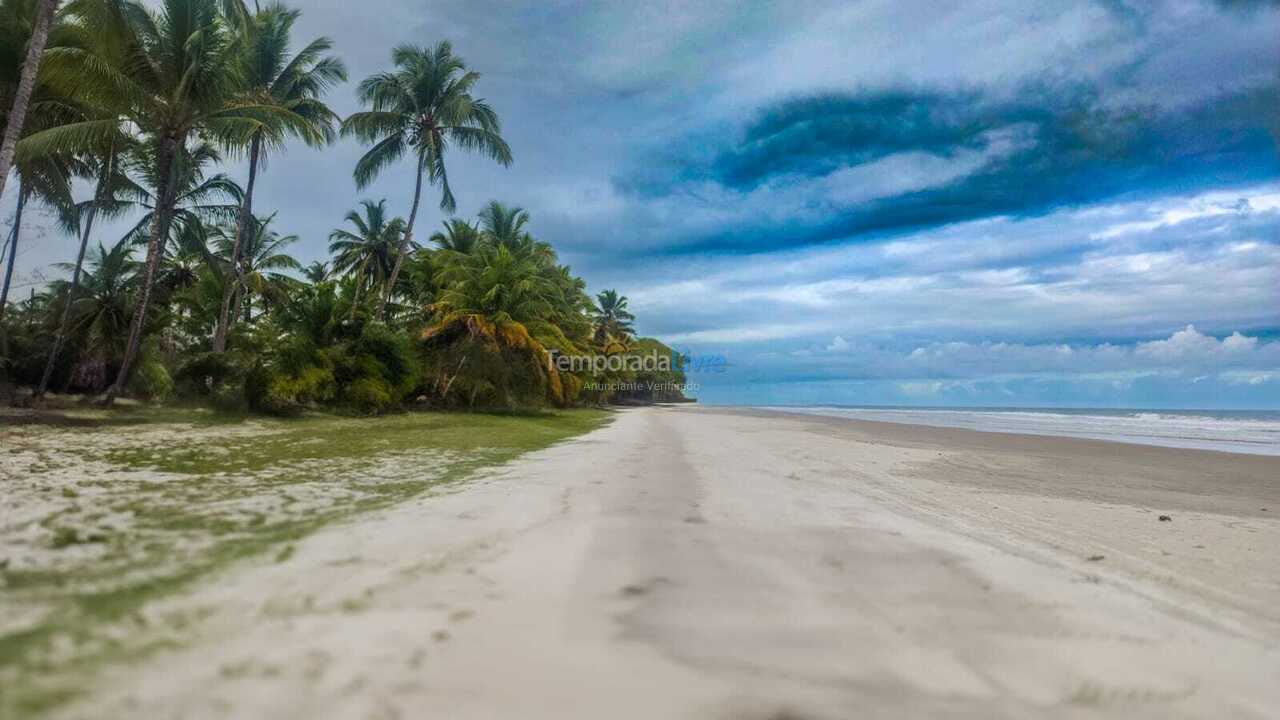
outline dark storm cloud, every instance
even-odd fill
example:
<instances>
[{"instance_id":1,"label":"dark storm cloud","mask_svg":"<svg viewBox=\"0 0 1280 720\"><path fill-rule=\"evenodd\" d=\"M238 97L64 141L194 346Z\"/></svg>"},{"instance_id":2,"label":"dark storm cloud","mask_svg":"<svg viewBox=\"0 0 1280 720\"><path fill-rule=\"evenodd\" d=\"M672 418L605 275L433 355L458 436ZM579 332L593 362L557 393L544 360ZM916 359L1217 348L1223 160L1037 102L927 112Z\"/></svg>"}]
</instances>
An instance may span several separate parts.
<instances>
[{"instance_id":1,"label":"dark storm cloud","mask_svg":"<svg viewBox=\"0 0 1280 720\"><path fill-rule=\"evenodd\" d=\"M724 184L739 188L754 186L771 176L786 173L824 175L840 167L864 163L895 152L918 150L944 155L962 147L979 148L981 133L1003 122L999 116L973 112L977 97L955 94L891 92L860 96L824 96L788 101L762 112L759 118L749 126L738 146L720 154L711 171Z\"/></svg>"},{"instance_id":2,"label":"dark storm cloud","mask_svg":"<svg viewBox=\"0 0 1280 720\"><path fill-rule=\"evenodd\" d=\"M1280 8L1280 0L1215 0L1217 4L1225 8L1232 9L1242 9L1249 10L1261 8Z\"/></svg>"},{"instance_id":3,"label":"dark storm cloud","mask_svg":"<svg viewBox=\"0 0 1280 720\"><path fill-rule=\"evenodd\" d=\"M734 142L698 164L656 168L618 180L618 189L633 196L654 197L681 192L682 185L712 183L738 194L783 187L905 153L922 153L945 160L967 153L988 153L982 166L942 184L833 207L831 217L817 223L767 224L689 238L680 251L714 249L742 252L908 230L997 215L1028 216L1123 195L1127 198L1280 177L1274 124L1280 115L1280 89L1273 86L1221 97L1189 109L1110 108L1093 92L1062 93L1045 88L1024 89L1013 101L989 101L969 92L895 91L856 94L827 94L783 101L761 111Z\"/></svg>"}]
</instances>

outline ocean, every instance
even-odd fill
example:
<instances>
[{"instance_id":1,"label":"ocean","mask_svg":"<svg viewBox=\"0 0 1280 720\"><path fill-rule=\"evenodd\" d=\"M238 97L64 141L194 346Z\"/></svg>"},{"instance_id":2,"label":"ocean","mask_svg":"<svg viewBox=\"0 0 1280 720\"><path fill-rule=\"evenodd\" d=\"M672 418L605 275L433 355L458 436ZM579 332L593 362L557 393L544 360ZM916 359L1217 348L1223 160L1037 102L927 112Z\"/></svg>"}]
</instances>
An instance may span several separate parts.
<instances>
[{"instance_id":1,"label":"ocean","mask_svg":"<svg viewBox=\"0 0 1280 720\"><path fill-rule=\"evenodd\" d=\"M1280 456L1280 411L1140 410L1090 409L967 408L852 407L847 406L768 406L769 410L866 420L969 429L978 431L1098 439L1118 442L1252 454Z\"/></svg>"}]
</instances>

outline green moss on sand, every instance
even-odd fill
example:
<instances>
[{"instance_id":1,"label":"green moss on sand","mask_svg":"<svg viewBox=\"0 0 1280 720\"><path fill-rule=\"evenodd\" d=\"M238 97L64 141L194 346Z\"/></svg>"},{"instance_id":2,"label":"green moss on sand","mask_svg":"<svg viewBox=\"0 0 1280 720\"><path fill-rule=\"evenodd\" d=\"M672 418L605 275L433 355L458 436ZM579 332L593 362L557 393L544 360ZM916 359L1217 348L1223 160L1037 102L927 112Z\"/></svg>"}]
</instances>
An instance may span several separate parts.
<instances>
[{"instance_id":1,"label":"green moss on sand","mask_svg":"<svg viewBox=\"0 0 1280 720\"><path fill-rule=\"evenodd\" d=\"M311 416L289 420L236 417L192 410L136 408L118 412L89 411L64 422L32 423L13 432L30 432L41 454L61 448L61 461L30 466L30 481L68 488L51 494L65 503L41 523L50 531L47 566L1 569L0 586L4 608L44 610L39 620L0 636L0 718L34 718L68 701L103 663L126 661L179 639L191 618L168 618L165 628L146 627L140 610L149 602L164 597L241 559L262 555L286 562L296 542L327 524L405 500L436 486L465 479L480 468L498 464L601 426L609 417L606 412L582 410L519 414L410 413L374 418ZM67 459L77 457L94 468L69 488ZM121 521L103 528L105 510ZM66 555L95 543L84 556Z\"/></svg>"}]
</instances>

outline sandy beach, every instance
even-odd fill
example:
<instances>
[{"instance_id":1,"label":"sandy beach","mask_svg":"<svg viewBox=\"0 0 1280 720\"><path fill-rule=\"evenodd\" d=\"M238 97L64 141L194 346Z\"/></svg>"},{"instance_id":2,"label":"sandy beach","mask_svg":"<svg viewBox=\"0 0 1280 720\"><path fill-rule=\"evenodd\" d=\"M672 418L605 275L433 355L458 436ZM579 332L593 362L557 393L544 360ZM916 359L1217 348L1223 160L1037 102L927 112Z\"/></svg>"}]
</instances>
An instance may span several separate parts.
<instances>
[{"instance_id":1,"label":"sandy beach","mask_svg":"<svg viewBox=\"0 0 1280 720\"><path fill-rule=\"evenodd\" d=\"M1276 458L691 407L622 410L608 427L519 459L457 487L322 530L300 542L290 557L249 560L153 610L186 610L199 619L184 642L132 664L112 666L62 718L734 718L767 720L865 717L1274 717L1280 689L1280 461Z\"/></svg>"}]
</instances>

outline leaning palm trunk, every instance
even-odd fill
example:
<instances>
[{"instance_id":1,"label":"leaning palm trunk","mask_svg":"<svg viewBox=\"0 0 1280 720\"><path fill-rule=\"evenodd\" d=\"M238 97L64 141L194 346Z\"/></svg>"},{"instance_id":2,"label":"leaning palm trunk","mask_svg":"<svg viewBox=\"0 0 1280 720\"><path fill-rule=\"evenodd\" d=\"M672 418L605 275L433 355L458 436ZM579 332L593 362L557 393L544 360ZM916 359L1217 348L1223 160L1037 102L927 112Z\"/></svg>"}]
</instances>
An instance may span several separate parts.
<instances>
[{"instance_id":1,"label":"leaning palm trunk","mask_svg":"<svg viewBox=\"0 0 1280 720\"><path fill-rule=\"evenodd\" d=\"M154 280L162 254L164 238L168 237L176 196L176 174L174 170L175 158L182 143L176 138L169 137L161 141L159 162L161 195L157 204L148 243L148 251L143 280L136 303L124 355L116 378L101 400L103 405L110 405L124 389L130 377L132 366L140 347L149 302Z\"/></svg>"},{"instance_id":2,"label":"leaning palm trunk","mask_svg":"<svg viewBox=\"0 0 1280 720\"><path fill-rule=\"evenodd\" d=\"M9 293L16 260L23 212L27 198L27 194L20 181L18 198L15 210L14 222L10 235L8 246L8 254L2 289L0 289L0 320L3 320L7 306Z\"/></svg>"},{"instance_id":3,"label":"leaning palm trunk","mask_svg":"<svg viewBox=\"0 0 1280 720\"><path fill-rule=\"evenodd\" d=\"M358 278L354 285L351 308L350 309L348 319L353 322L355 318L359 300L362 281Z\"/></svg>"},{"instance_id":4,"label":"leaning palm trunk","mask_svg":"<svg viewBox=\"0 0 1280 720\"><path fill-rule=\"evenodd\" d=\"M413 230L419 208L422 185L422 176L426 158L421 158L418 164L414 199L405 231L383 295L376 313L375 317L384 320L385 308L392 295L406 255L411 244Z\"/></svg>"},{"instance_id":5,"label":"leaning palm trunk","mask_svg":"<svg viewBox=\"0 0 1280 720\"><path fill-rule=\"evenodd\" d=\"M241 317L241 306L244 294L243 287L234 291L232 303L228 315L228 325L232 324Z\"/></svg>"},{"instance_id":6,"label":"leaning palm trunk","mask_svg":"<svg viewBox=\"0 0 1280 720\"><path fill-rule=\"evenodd\" d=\"M218 321L215 330L212 347L214 353L224 352L230 324L234 315L232 307L237 290L241 286L243 278L240 263L240 256L244 242L244 236L249 230L248 225L252 218L252 201L261 146L261 134L255 134L251 144L248 180L238 216L231 254L231 272L232 276L224 289L223 298Z\"/></svg>"},{"instance_id":7,"label":"leaning palm trunk","mask_svg":"<svg viewBox=\"0 0 1280 720\"><path fill-rule=\"evenodd\" d=\"M58 327L41 380L34 395L38 399L46 394L60 352L64 342L70 318L70 311L77 295L88 242L99 206L103 203L106 187L114 170L114 161L109 158L104 164L92 202L87 213L81 235L81 240L71 282L64 302Z\"/></svg>"},{"instance_id":8,"label":"leaning palm trunk","mask_svg":"<svg viewBox=\"0 0 1280 720\"><path fill-rule=\"evenodd\" d=\"M22 131L31 97L34 91L36 78L43 53L46 46L53 15L59 0L39 0L35 22L29 42L19 81L3 138L0 142L0 197L3 193L7 177L12 166L17 143Z\"/></svg>"},{"instance_id":9,"label":"leaning palm trunk","mask_svg":"<svg viewBox=\"0 0 1280 720\"><path fill-rule=\"evenodd\" d=\"M8 245L8 254L2 289L0 289L0 377L6 372L5 368L9 355L9 341L8 334L3 325L3 319L7 305L13 272L15 267L22 216L27 193L20 179L19 184L19 195L15 213L15 218Z\"/></svg>"}]
</instances>

